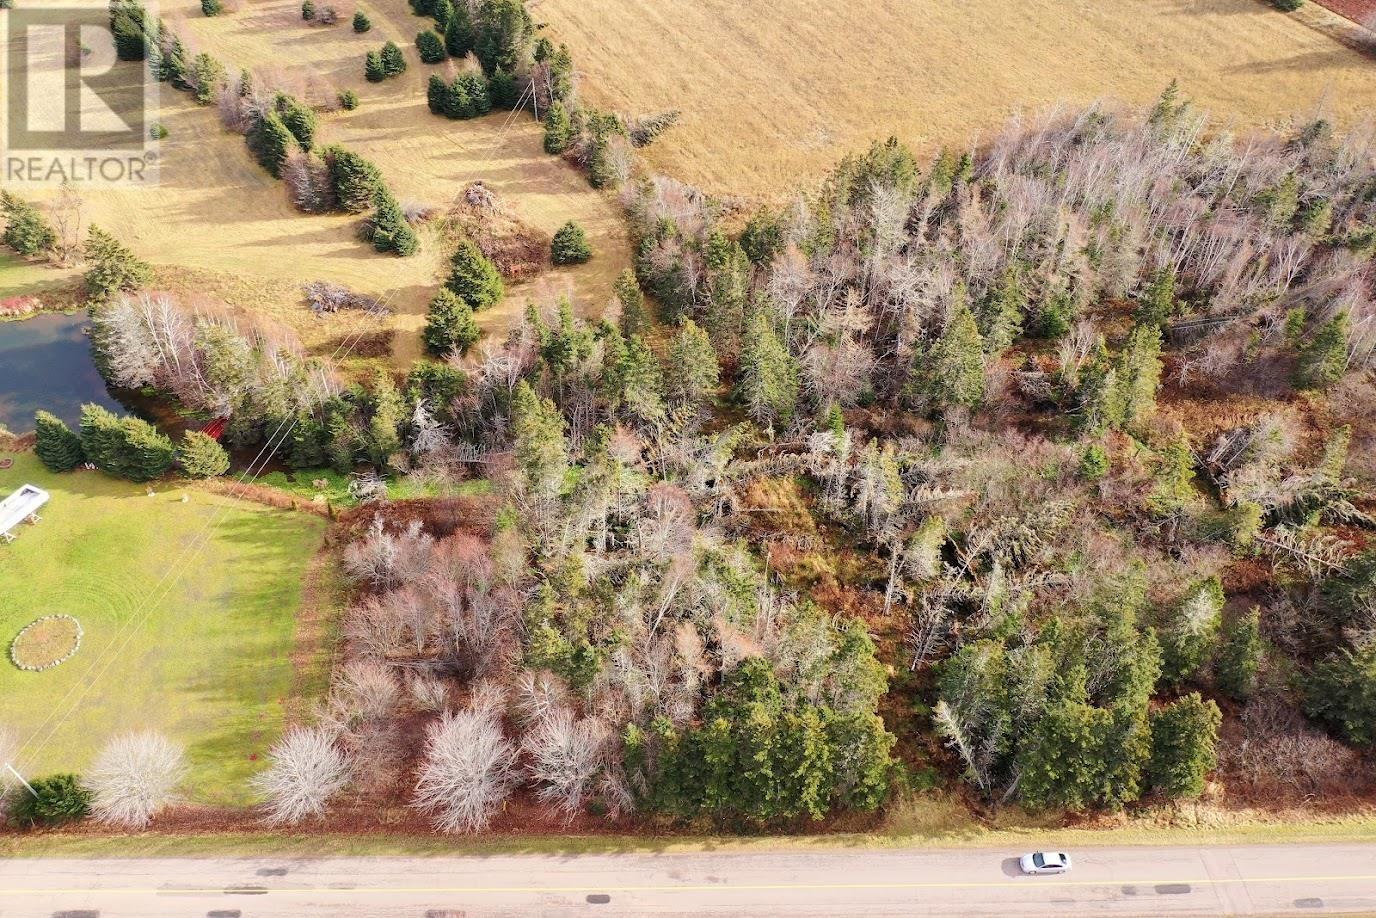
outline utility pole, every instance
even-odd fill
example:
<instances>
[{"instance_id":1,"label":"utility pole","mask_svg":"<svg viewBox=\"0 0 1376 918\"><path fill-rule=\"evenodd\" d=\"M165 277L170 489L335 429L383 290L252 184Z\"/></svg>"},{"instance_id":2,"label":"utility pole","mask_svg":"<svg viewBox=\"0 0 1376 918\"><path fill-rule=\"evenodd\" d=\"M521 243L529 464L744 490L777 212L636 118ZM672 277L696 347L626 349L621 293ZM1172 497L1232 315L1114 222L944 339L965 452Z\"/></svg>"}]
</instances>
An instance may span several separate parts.
<instances>
[{"instance_id":1,"label":"utility pole","mask_svg":"<svg viewBox=\"0 0 1376 918\"><path fill-rule=\"evenodd\" d=\"M4 766L15 778L19 780L35 799L39 797L34 789L10 763L6 762Z\"/></svg>"}]
</instances>

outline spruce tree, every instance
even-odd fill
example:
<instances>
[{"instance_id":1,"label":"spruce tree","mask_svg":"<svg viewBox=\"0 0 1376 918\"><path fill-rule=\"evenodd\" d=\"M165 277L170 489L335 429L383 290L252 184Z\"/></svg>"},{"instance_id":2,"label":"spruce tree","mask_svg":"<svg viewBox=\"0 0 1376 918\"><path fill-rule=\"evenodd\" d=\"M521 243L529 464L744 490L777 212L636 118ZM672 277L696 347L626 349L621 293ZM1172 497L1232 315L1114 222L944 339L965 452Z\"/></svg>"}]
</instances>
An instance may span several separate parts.
<instances>
[{"instance_id":1,"label":"spruce tree","mask_svg":"<svg viewBox=\"0 0 1376 918\"><path fill-rule=\"evenodd\" d=\"M375 50L366 52L364 74L368 82L382 82L388 75L382 61L380 52Z\"/></svg>"},{"instance_id":2,"label":"spruce tree","mask_svg":"<svg viewBox=\"0 0 1376 918\"><path fill-rule=\"evenodd\" d=\"M171 467L175 458L175 450L171 440L147 422L135 417L128 417L121 420L122 440L122 461L124 477L134 481L149 481L162 477Z\"/></svg>"},{"instance_id":3,"label":"spruce tree","mask_svg":"<svg viewBox=\"0 0 1376 918\"><path fill-rule=\"evenodd\" d=\"M35 454L47 469L54 472L64 472L72 470L83 462L83 456L80 438L71 430L65 422L48 412L40 410L35 415Z\"/></svg>"},{"instance_id":4,"label":"spruce tree","mask_svg":"<svg viewBox=\"0 0 1376 918\"><path fill-rule=\"evenodd\" d=\"M1168 685L1177 686L1199 672L1212 654L1221 620L1221 614L1225 599L1221 585L1215 576L1193 587L1160 632L1162 655L1161 679Z\"/></svg>"},{"instance_id":5,"label":"spruce tree","mask_svg":"<svg viewBox=\"0 0 1376 918\"><path fill-rule=\"evenodd\" d=\"M362 10L355 12L352 19L352 27L354 32L360 34L370 31L372 27L370 19Z\"/></svg>"},{"instance_id":6,"label":"spruce tree","mask_svg":"<svg viewBox=\"0 0 1376 918\"><path fill-rule=\"evenodd\" d=\"M1176 289L1177 281L1175 268L1167 267L1154 272L1148 286L1138 301L1136 320L1140 325L1161 326L1176 312Z\"/></svg>"},{"instance_id":7,"label":"spruce tree","mask_svg":"<svg viewBox=\"0 0 1376 918\"><path fill-rule=\"evenodd\" d=\"M260 117L246 138L250 150L262 167L275 178L280 178L294 141L293 135L277 112L271 110Z\"/></svg>"},{"instance_id":8,"label":"spruce tree","mask_svg":"<svg viewBox=\"0 0 1376 918\"><path fill-rule=\"evenodd\" d=\"M339 93L338 100L341 108L347 111L353 111L359 106L359 97L356 91L352 89L345 89Z\"/></svg>"},{"instance_id":9,"label":"spruce tree","mask_svg":"<svg viewBox=\"0 0 1376 918\"><path fill-rule=\"evenodd\" d=\"M83 248L83 254L88 267L85 276L85 286L93 299L104 300L119 292L130 292L148 284L152 276L151 266L136 257L112 236L93 224L89 229L87 240Z\"/></svg>"},{"instance_id":10,"label":"spruce tree","mask_svg":"<svg viewBox=\"0 0 1376 918\"><path fill-rule=\"evenodd\" d=\"M432 30L426 30L417 34L415 43L419 53L420 60L426 64L434 64L442 62L447 56L441 36Z\"/></svg>"},{"instance_id":11,"label":"spruce tree","mask_svg":"<svg viewBox=\"0 0 1376 918\"><path fill-rule=\"evenodd\" d=\"M430 304L423 339L428 351L437 356L445 356L452 352L463 354L478 341L480 333L471 308L468 304L448 288L441 288Z\"/></svg>"},{"instance_id":12,"label":"spruce tree","mask_svg":"<svg viewBox=\"0 0 1376 918\"><path fill-rule=\"evenodd\" d=\"M982 339L974 316L961 295L956 302L946 328L925 355L919 355L915 362L910 379L910 389L931 408L944 411L954 407L975 408L983 401L985 390L985 369Z\"/></svg>"},{"instance_id":13,"label":"spruce tree","mask_svg":"<svg viewBox=\"0 0 1376 918\"><path fill-rule=\"evenodd\" d=\"M1217 733L1222 720L1221 713L1213 700L1206 701L1197 693L1191 693L1152 712L1150 717L1151 751L1146 771L1148 782L1154 790L1170 799L1198 797L1205 788L1207 774L1217 767Z\"/></svg>"},{"instance_id":14,"label":"spruce tree","mask_svg":"<svg viewBox=\"0 0 1376 918\"><path fill-rule=\"evenodd\" d=\"M1182 430L1161 452L1158 458L1153 488L1147 499L1147 507L1153 513L1162 517L1174 516L1184 510L1195 497L1193 463L1193 455L1187 435Z\"/></svg>"},{"instance_id":15,"label":"spruce tree","mask_svg":"<svg viewBox=\"0 0 1376 918\"><path fill-rule=\"evenodd\" d=\"M1350 323L1349 314L1342 310L1330 320L1319 325L1310 338L1300 346L1294 381L1299 388L1305 389L1326 390L1341 380L1347 370L1348 356L1347 348Z\"/></svg>"},{"instance_id":16,"label":"spruce tree","mask_svg":"<svg viewBox=\"0 0 1376 918\"><path fill-rule=\"evenodd\" d=\"M669 346L667 380L668 396L676 404L701 406L711 398L719 384L720 369L716 352L707 333L689 318L684 322Z\"/></svg>"},{"instance_id":17,"label":"spruce tree","mask_svg":"<svg viewBox=\"0 0 1376 918\"><path fill-rule=\"evenodd\" d=\"M112 0L110 7L110 25L117 58L123 61L143 61L153 49L152 34L147 12L137 0Z\"/></svg>"},{"instance_id":18,"label":"spruce tree","mask_svg":"<svg viewBox=\"0 0 1376 918\"><path fill-rule=\"evenodd\" d=\"M375 193L382 183L381 175L376 166L359 155L340 146L334 145L326 149L324 153L330 184L340 208L348 213L363 213L373 204Z\"/></svg>"},{"instance_id":19,"label":"spruce tree","mask_svg":"<svg viewBox=\"0 0 1376 918\"><path fill-rule=\"evenodd\" d=\"M201 0L201 9L204 16L211 17L221 14L224 9L221 0Z\"/></svg>"},{"instance_id":20,"label":"spruce tree","mask_svg":"<svg viewBox=\"0 0 1376 918\"><path fill-rule=\"evenodd\" d=\"M1121 425L1128 429L1140 427L1155 411L1156 394L1160 384L1162 364L1160 359L1162 340L1160 328L1152 325L1139 324L1134 327L1116 364L1116 385L1112 395L1115 402L1115 411L1121 418Z\"/></svg>"},{"instance_id":21,"label":"spruce tree","mask_svg":"<svg viewBox=\"0 0 1376 918\"><path fill-rule=\"evenodd\" d=\"M407 66L403 52L394 42L389 41L384 44L380 54L380 60L385 76L390 77L398 75L406 71Z\"/></svg>"},{"instance_id":22,"label":"spruce tree","mask_svg":"<svg viewBox=\"0 0 1376 918\"><path fill-rule=\"evenodd\" d=\"M226 451L214 438L200 431L188 431L184 434L182 443L177 453L177 460L186 475L193 478L213 478L224 474L230 468L230 460Z\"/></svg>"},{"instance_id":23,"label":"spruce tree","mask_svg":"<svg viewBox=\"0 0 1376 918\"><path fill-rule=\"evenodd\" d=\"M472 104L474 115L484 115L491 111L492 106L487 79L481 73L469 72L460 75L456 80L464 85L467 94Z\"/></svg>"},{"instance_id":24,"label":"spruce tree","mask_svg":"<svg viewBox=\"0 0 1376 918\"><path fill-rule=\"evenodd\" d=\"M1215 664L1215 680L1220 690L1236 700L1247 701L1255 690L1264 651L1264 646L1260 631L1260 608L1253 607L1245 614L1240 616L1224 630L1220 643Z\"/></svg>"},{"instance_id":25,"label":"spruce tree","mask_svg":"<svg viewBox=\"0 0 1376 918\"><path fill-rule=\"evenodd\" d=\"M460 0L454 6L454 10L447 23L444 32L446 52L454 58L462 58L473 51L475 39L474 25L468 0Z\"/></svg>"},{"instance_id":26,"label":"spruce tree","mask_svg":"<svg viewBox=\"0 0 1376 918\"><path fill-rule=\"evenodd\" d=\"M48 222L35 207L8 191L0 190L0 212L5 218L4 244L23 256L34 256L42 254L53 248L57 242L56 232Z\"/></svg>"},{"instance_id":27,"label":"spruce tree","mask_svg":"<svg viewBox=\"0 0 1376 918\"><path fill-rule=\"evenodd\" d=\"M576 222L568 221L554 235L551 246L552 261L556 265L569 265L585 263L591 259L592 252L583 229Z\"/></svg>"},{"instance_id":28,"label":"spruce tree","mask_svg":"<svg viewBox=\"0 0 1376 918\"><path fill-rule=\"evenodd\" d=\"M662 371L657 358L641 336L635 335L628 340L617 374L620 384L620 405L632 417L646 423L653 423L663 418L664 414Z\"/></svg>"},{"instance_id":29,"label":"spruce tree","mask_svg":"<svg viewBox=\"0 0 1376 918\"><path fill-rule=\"evenodd\" d=\"M796 409L800 385L800 368L775 330L767 309L758 309L752 317L743 343L736 393L753 418L762 423L778 420L787 424Z\"/></svg>"},{"instance_id":30,"label":"spruce tree","mask_svg":"<svg viewBox=\"0 0 1376 918\"><path fill-rule=\"evenodd\" d=\"M379 185L374 194L374 212L372 218L372 243L378 252L389 252L403 257L413 255L418 249L419 245L417 237L407 222L398 202L384 186Z\"/></svg>"},{"instance_id":31,"label":"spruce tree","mask_svg":"<svg viewBox=\"0 0 1376 918\"><path fill-rule=\"evenodd\" d=\"M537 395L524 378L518 383L513 396L511 415L517 465L526 494L536 500L547 501L557 498L562 489L569 464L563 417L553 403Z\"/></svg>"},{"instance_id":32,"label":"spruce tree","mask_svg":"<svg viewBox=\"0 0 1376 918\"><path fill-rule=\"evenodd\" d=\"M1024 317L1027 311L1028 298L1015 269L1009 267L982 302L977 322L987 352L994 355L1000 354L1013 344L1022 332Z\"/></svg>"},{"instance_id":33,"label":"spruce tree","mask_svg":"<svg viewBox=\"0 0 1376 918\"><path fill-rule=\"evenodd\" d=\"M370 414L365 436L365 446L370 462L379 469L385 469L389 464L391 457L402 449L402 440L399 432L406 419L406 406L390 375L384 371L379 371L374 381L371 396Z\"/></svg>"},{"instance_id":34,"label":"spruce tree","mask_svg":"<svg viewBox=\"0 0 1376 918\"><path fill-rule=\"evenodd\" d=\"M199 104L209 104L215 100L217 94L226 81L226 70L220 62L207 53L201 53L196 55L191 64L191 72L194 83L194 97Z\"/></svg>"},{"instance_id":35,"label":"spruce tree","mask_svg":"<svg viewBox=\"0 0 1376 918\"><path fill-rule=\"evenodd\" d=\"M445 80L437 74L430 74L427 83L427 103L431 114L441 114L444 110L449 88Z\"/></svg>"},{"instance_id":36,"label":"spruce tree","mask_svg":"<svg viewBox=\"0 0 1376 918\"><path fill-rule=\"evenodd\" d=\"M174 37L160 52L155 73L160 81L171 83L176 88L188 91L193 88L191 67L186 58L186 52L183 44L179 38ZM241 83L241 95L244 94Z\"/></svg>"},{"instance_id":37,"label":"spruce tree","mask_svg":"<svg viewBox=\"0 0 1376 918\"><path fill-rule=\"evenodd\" d=\"M649 324L645 306L645 298L633 270L627 268L619 275L614 287L614 292L621 308L619 325L623 335L629 336L641 333L647 330Z\"/></svg>"},{"instance_id":38,"label":"spruce tree","mask_svg":"<svg viewBox=\"0 0 1376 918\"><path fill-rule=\"evenodd\" d=\"M107 409L95 404L87 404L82 407L80 423L80 440L82 453L86 459L106 474L121 476L125 470L122 462L124 438L119 418Z\"/></svg>"},{"instance_id":39,"label":"spruce tree","mask_svg":"<svg viewBox=\"0 0 1376 918\"><path fill-rule=\"evenodd\" d=\"M573 129L569 113L562 102L554 102L546 114L544 125L544 151L552 155L559 155L567 151L573 140Z\"/></svg>"},{"instance_id":40,"label":"spruce tree","mask_svg":"<svg viewBox=\"0 0 1376 918\"><path fill-rule=\"evenodd\" d=\"M451 0L435 0L431 14L436 23L435 31L442 36L446 29L451 18L455 15L454 6Z\"/></svg>"},{"instance_id":41,"label":"spruce tree","mask_svg":"<svg viewBox=\"0 0 1376 918\"><path fill-rule=\"evenodd\" d=\"M499 68L514 72L522 65L534 33L534 24L526 8L524 0L485 0L479 8L479 20L475 25L474 51L485 74L491 75Z\"/></svg>"},{"instance_id":42,"label":"spruce tree","mask_svg":"<svg viewBox=\"0 0 1376 918\"><path fill-rule=\"evenodd\" d=\"M282 123L292 135L303 151L309 152L313 146L315 135L318 129L318 119L314 110L308 105L290 96L279 96L277 106Z\"/></svg>"},{"instance_id":43,"label":"spruce tree","mask_svg":"<svg viewBox=\"0 0 1376 918\"><path fill-rule=\"evenodd\" d=\"M494 305L500 301L504 294L504 285L495 264L485 256L475 243L465 238L459 244L451 259L451 271L445 285L474 310Z\"/></svg>"},{"instance_id":44,"label":"spruce tree","mask_svg":"<svg viewBox=\"0 0 1376 918\"><path fill-rule=\"evenodd\" d=\"M469 94L467 82L459 78L455 78L445 89L442 105L442 111L445 116L454 119L468 119L473 117L476 113L473 102Z\"/></svg>"},{"instance_id":45,"label":"spruce tree","mask_svg":"<svg viewBox=\"0 0 1376 918\"><path fill-rule=\"evenodd\" d=\"M520 100L521 93L516 78L506 70L499 68L492 76L488 84L488 91L492 106L499 109L508 110L514 109Z\"/></svg>"},{"instance_id":46,"label":"spruce tree","mask_svg":"<svg viewBox=\"0 0 1376 918\"><path fill-rule=\"evenodd\" d=\"M1315 666L1306 682L1305 708L1309 715L1322 721L1348 742L1365 747L1376 745L1376 642L1369 641L1357 647L1342 649L1330 655Z\"/></svg>"}]
</instances>

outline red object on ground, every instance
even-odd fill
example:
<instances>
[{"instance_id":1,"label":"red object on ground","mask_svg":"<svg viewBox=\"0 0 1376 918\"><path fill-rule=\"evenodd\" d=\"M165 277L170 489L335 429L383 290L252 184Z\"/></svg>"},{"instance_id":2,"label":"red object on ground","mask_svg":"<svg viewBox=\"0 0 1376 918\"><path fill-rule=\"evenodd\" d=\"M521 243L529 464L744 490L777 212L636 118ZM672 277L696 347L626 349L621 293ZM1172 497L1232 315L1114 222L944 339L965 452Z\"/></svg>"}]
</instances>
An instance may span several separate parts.
<instances>
[{"instance_id":1,"label":"red object on ground","mask_svg":"<svg viewBox=\"0 0 1376 918\"><path fill-rule=\"evenodd\" d=\"M221 437L227 425L228 417L220 417L212 420L203 427L201 432L217 440Z\"/></svg>"}]
</instances>

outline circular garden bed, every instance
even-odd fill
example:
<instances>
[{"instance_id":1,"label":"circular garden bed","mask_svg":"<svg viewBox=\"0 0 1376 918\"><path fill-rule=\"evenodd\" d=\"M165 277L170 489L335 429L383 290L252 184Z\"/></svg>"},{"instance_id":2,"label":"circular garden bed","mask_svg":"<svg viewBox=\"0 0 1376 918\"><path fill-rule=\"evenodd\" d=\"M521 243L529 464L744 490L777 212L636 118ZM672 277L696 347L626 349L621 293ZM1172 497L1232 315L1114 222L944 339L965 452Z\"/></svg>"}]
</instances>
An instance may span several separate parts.
<instances>
[{"instance_id":1,"label":"circular garden bed","mask_svg":"<svg viewBox=\"0 0 1376 918\"><path fill-rule=\"evenodd\" d=\"M50 669L67 661L79 650L83 632L78 620L69 615L58 614L41 617L32 622L19 632L10 645L10 657L15 666L23 670L34 672Z\"/></svg>"}]
</instances>

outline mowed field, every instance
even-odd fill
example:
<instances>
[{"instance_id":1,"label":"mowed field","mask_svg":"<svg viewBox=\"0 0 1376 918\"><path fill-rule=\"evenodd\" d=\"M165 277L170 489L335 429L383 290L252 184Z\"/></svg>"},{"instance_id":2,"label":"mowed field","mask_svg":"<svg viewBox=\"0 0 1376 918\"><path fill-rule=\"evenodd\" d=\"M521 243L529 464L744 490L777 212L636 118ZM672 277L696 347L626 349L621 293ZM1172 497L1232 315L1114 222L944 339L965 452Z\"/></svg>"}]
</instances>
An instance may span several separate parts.
<instances>
[{"instance_id":1,"label":"mowed field","mask_svg":"<svg viewBox=\"0 0 1376 918\"><path fill-rule=\"evenodd\" d=\"M224 62L232 76L245 66L330 98L343 88L354 88L363 99L359 109L322 115L320 144L341 143L376 162L399 201L446 208L469 181L483 180L523 219L551 235L564 221L577 220L588 232L596 257L585 266L555 269L510 290L507 303L478 317L493 335L511 325L529 298L543 303L567 292L584 313L598 314L607 303L615 276L629 264L628 241L615 201L593 190L575 170L543 152L541 127L530 116L499 113L471 121L452 121L429 114L424 85L433 69L418 62L413 37L426 21L413 16L403 0L339 4L340 22L332 27L311 26L301 20L299 0L242 1L238 11L211 20L201 15L198 0L175 0L161 4L161 14L192 52L208 51ZM224 131L213 108L195 106L188 94L161 87L161 120L170 133L162 143L161 180L158 188L87 192L84 218L110 230L159 269L159 284L189 296L203 295L269 315L296 328L308 344L326 349L359 323L351 316L317 321L305 306L298 285L315 279L336 282L384 298L397 311L395 355L403 366L421 352L418 336L426 306L444 275L444 255L432 231L422 230L422 252L405 259L376 253L355 235L359 216L301 214L290 204L284 184L271 178L250 156L241 136ZM378 85L363 80L363 55L391 38L405 50L409 72ZM363 8L374 22L372 32L357 36L348 24L354 8Z\"/></svg>"},{"instance_id":2,"label":"mowed field","mask_svg":"<svg viewBox=\"0 0 1376 918\"><path fill-rule=\"evenodd\" d=\"M32 482L53 495L37 525L21 527L13 544L0 545L0 639L6 657L0 664L0 725L14 729L25 746L16 764L27 775L83 771L110 736L133 729L158 729L185 746L190 767L187 799L203 803L245 804L252 796L247 779L263 767L267 751L279 736L297 682L293 662L305 572L324 535L323 518L269 509L164 481L150 498L143 487L84 470L55 476L27 454L10 454L15 466L0 472L0 495ZM55 669L37 673L18 670L8 659L10 641L31 620L55 612L76 616L86 633L78 654Z\"/></svg>"},{"instance_id":3,"label":"mowed field","mask_svg":"<svg viewBox=\"0 0 1376 918\"><path fill-rule=\"evenodd\" d=\"M585 102L637 114L680 108L681 122L646 151L650 163L661 171L721 193L774 194L815 182L819 174L841 157L891 133L924 149L968 144L1018 111L1031 113L1060 102L1080 104L1102 97L1146 103L1173 79L1214 116L1246 126L1312 112L1320 100L1334 119L1346 123L1376 111L1376 61L1332 37L1351 27L1314 3L1287 15L1262 0L699 0L542 0L533 11L573 51Z\"/></svg>"}]
</instances>

